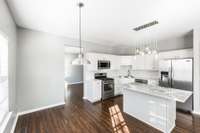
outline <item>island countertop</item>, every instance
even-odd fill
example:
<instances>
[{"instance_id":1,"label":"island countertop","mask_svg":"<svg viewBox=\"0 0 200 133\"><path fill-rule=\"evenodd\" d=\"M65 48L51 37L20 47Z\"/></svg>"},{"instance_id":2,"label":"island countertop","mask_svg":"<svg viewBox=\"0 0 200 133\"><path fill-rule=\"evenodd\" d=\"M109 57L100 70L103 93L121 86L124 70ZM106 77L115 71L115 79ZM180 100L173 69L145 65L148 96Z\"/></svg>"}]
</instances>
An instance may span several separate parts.
<instances>
[{"instance_id":1,"label":"island countertop","mask_svg":"<svg viewBox=\"0 0 200 133\"><path fill-rule=\"evenodd\" d=\"M125 90L133 91L146 94L149 95L158 97L167 99L172 100L173 100L184 103L192 94L192 92L191 91L187 91L178 89L170 88L163 87L150 85L138 83L132 83L130 84L125 84L124 89Z\"/></svg>"}]
</instances>

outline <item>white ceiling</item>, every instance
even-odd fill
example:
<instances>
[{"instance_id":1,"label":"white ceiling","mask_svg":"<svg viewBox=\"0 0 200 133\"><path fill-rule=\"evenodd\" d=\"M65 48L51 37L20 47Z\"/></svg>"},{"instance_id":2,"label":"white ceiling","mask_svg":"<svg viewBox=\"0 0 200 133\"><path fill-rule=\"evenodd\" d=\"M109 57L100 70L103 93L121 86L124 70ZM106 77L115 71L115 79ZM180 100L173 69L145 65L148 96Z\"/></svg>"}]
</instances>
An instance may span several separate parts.
<instances>
[{"instance_id":1,"label":"white ceiling","mask_svg":"<svg viewBox=\"0 0 200 133\"><path fill-rule=\"evenodd\" d=\"M81 0L85 3L85 7L83 9L83 29L83 40L102 44L115 45L132 45L142 41L148 41L156 39L161 40L173 37L180 36L184 35L190 31L195 27L200 26L200 0ZM7 0L16 22L19 26L31 29L47 32L72 38L78 38L78 8L77 6L78 0ZM141 25L155 20L159 21L159 25L154 26L145 30L136 32L131 29Z\"/></svg>"}]
</instances>

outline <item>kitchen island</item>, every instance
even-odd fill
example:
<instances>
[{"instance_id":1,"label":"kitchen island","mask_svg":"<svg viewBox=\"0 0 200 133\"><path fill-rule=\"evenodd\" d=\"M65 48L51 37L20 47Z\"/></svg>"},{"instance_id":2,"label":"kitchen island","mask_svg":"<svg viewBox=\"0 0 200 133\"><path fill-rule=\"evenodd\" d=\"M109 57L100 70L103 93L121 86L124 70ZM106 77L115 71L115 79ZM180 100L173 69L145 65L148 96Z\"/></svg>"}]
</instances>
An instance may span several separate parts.
<instances>
[{"instance_id":1,"label":"kitchen island","mask_svg":"<svg viewBox=\"0 0 200 133\"><path fill-rule=\"evenodd\" d=\"M180 89L166 88L162 87L143 84L137 83L131 83L133 84L128 84L124 85L123 93L124 97L123 104L124 108L124 112L144 122L161 131L166 133L170 133L173 129L175 127L176 113L176 101L184 103L192 94L192 92L188 91L178 90Z\"/></svg>"}]
</instances>

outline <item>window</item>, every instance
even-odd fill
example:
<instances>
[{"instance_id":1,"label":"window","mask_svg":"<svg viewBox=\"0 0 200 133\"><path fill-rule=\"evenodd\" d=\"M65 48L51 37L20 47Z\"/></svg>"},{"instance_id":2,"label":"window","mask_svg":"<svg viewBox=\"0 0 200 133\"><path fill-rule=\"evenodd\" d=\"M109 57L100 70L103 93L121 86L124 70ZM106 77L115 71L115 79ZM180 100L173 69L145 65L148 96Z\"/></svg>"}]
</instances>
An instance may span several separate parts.
<instances>
[{"instance_id":1,"label":"window","mask_svg":"<svg viewBox=\"0 0 200 133\"><path fill-rule=\"evenodd\" d=\"M0 127L1 127L3 122L7 115L9 111L8 96L8 41L5 37L0 34Z\"/></svg>"}]
</instances>

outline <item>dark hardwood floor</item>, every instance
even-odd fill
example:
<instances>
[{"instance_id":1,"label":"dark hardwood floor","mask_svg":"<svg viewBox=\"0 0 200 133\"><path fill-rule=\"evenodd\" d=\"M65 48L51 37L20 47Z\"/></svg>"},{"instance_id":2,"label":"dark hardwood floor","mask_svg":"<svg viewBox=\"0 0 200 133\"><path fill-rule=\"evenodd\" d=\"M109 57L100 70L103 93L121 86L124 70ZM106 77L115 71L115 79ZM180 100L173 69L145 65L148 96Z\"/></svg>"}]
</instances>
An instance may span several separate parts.
<instances>
[{"instance_id":1,"label":"dark hardwood floor","mask_svg":"<svg viewBox=\"0 0 200 133\"><path fill-rule=\"evenodd\" d=\"M123 114L122 103L123 97L121 96L115 97L115 98L93 104L87 101L82 99L83 92L82 85L77 85L69 86L68 91L68 95L66 98L66 104L63 106L61 106L24 115L19 117L15 131L15 133L113 133L111 132L118 133L160 133L159 131L136 119L124 113ZM177 112L176 126L173 131L173 133L200 133L200 117L194 115L184 114L180 112Z\"/></svg>"}]
</instances>

